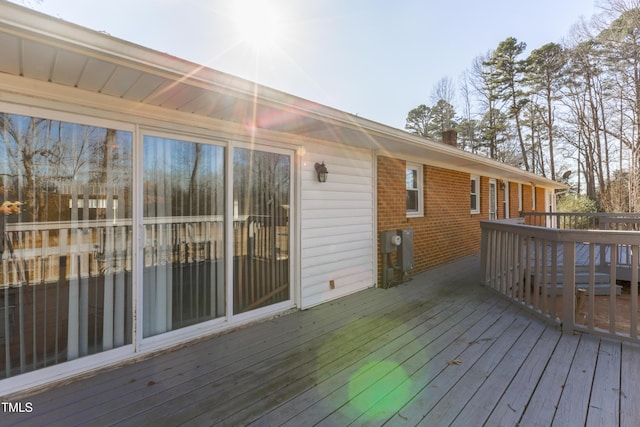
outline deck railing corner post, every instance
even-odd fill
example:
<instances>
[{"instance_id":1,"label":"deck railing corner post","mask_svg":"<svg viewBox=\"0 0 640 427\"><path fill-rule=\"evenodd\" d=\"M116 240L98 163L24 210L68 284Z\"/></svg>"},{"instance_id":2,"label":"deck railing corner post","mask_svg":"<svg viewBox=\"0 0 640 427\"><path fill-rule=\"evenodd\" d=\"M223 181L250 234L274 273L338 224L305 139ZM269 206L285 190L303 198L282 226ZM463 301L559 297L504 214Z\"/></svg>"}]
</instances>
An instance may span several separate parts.
<instances>
[{"instance_id":1,"label":"deck railing corner post","mask_svg":"<svg viewBox=\"0 0 640 427\"><path fill-rule=\"evenodd\" d=\"M481 274L480 278L482 285L487 285L487 260L488 252L487 254L488 246L488 231L481 222L481 240L480 263Z\"/></svg>"}]
</instances>

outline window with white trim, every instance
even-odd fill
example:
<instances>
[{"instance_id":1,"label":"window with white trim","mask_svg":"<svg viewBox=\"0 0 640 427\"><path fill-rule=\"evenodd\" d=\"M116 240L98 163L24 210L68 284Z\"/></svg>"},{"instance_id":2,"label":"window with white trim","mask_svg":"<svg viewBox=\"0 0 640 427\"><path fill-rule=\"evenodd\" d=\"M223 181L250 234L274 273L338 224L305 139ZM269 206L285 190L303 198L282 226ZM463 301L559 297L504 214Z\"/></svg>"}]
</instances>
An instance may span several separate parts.
<instances>
[{"instance_id":1,"label":"window with white trim","mask_svg":"<svg viewBox=\"0 0 640 427\"><path fill-rule=\"evenodd\" d=\"M419 217L424 216L423 203L423 170L422 165L407 163L406 168L406 209L407 217Z\"/></svg>"},{"instance_id":2,"label":"window with white trim","mask_svg":"<svg viewBox=\"0 0 640 427\"><path fill-rule=\"evenodd\" d=\"M472 175L470 179L470 201L471 211L470 209L471 214L480 214L480 180L479 176Z\"/></svg>"}]
</instances>

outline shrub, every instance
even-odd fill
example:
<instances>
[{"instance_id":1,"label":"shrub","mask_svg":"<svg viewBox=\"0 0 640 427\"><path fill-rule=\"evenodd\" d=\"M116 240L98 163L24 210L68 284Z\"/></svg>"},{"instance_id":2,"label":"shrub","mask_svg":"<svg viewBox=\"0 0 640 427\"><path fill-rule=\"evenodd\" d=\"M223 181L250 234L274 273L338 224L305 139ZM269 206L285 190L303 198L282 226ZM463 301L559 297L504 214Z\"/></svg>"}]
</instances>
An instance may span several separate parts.
<instances>
[{"instance_id":1,"label":"shrub","mask_svg":"<svg viewBox=\"0 0 640 427\"><path fill-rule=\"evenodd\" d=\"M597 203L593 200L584 195L565 195L558 200L557 205L557 212L578 213L593 213L597 212Z\"/></svg>"},{"instance_id":2,"label":"shrub","mask_svg":"<svg viewBox=\"0 0 640 427\"><path fill-rule=\"evenodd\" d=\"M558 200L556 207L557 213L595 213L598 211L596 201L593 200L584 195L566 195ZM587 215L583 216L573 216L567 219L567 221L561 221L560 228L582 229L597 228L596 219Z\"/></svg>"}]
</instances>

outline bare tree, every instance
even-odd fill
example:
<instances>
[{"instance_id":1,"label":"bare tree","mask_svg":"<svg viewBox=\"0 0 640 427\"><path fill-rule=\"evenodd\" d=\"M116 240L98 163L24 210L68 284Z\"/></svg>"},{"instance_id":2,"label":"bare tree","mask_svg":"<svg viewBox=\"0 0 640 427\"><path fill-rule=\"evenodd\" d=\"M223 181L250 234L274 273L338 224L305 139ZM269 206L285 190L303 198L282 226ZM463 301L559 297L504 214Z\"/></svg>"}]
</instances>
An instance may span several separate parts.
<instances>
[{"instance_id":1,"label":"bare tree","mask_svg":"<svg viewBox=\"0 0 640 427\"><path fill-rule=\"evenodd\" d=\"M455 85L450 77L443 77L437 82L432 91L430 98L430 102L435 105L442 100L449 104L454 105L455 101L456 93Z\"/></svg>"},{"instance_id":2,"label":"bare tree","mask_svg":"<svg viewBox=\"0 0 640 427\"><path fill-rule=\"evenodd\" d=\"M640 63L640 1L622 0L609 0L604 5L609 14L616 13L620 15L599 32L596 40L602 45L603 63L607 66L608 80L615 88L612 92L619 96L619 102L612 102L613 117L619 117L619 126L606 126L604 119L602 130L606 136L610 136L620 141L621 149L626 148L629 152L629 210L634 211L640 211ZM620 109L619 114L615 114L615 107ZM604 102L601 108L605 108Z\"/></svg>"},{"instance_id":3,"label":"bare tree","mask_svg":"<svg viewBox=\"0 0 640 427\"><path fill-rule=\"evenodd\" d=\"M469 72L465 72L461 78L460 87L460 92L463 103L463 110L460 122L458 128L458 134L459 144L461 148L466 149L474 153L478 153L477 126L477 122L473 116L473 109L472 102L473 96Z\"/></svg>"}]
</instances>

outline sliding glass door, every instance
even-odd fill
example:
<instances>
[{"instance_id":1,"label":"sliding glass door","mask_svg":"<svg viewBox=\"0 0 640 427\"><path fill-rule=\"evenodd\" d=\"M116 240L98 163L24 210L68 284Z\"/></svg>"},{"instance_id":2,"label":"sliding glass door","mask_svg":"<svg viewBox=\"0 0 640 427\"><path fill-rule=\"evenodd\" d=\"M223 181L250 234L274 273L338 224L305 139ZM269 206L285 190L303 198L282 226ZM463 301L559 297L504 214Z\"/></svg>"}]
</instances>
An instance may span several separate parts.
<instances>
[{"instance_id":1,"label":"sliding glass door","mask_svg":"<svg viewBox=\"0 0 640 427\"><path fill-rule=\"evenodd\" d=\"M0 112L0 159L4 173L0 175L0 202L19 202L0 210L0 377L8 377L135 343L133 319L139 319L143 339L216 319L292 300L290 250L290 223L292 154L290 150L217 145L203 139L174 137L148 132L142 136L140 182L134 183L134 128L118 129L105 120L101 127ZM141 208L142 225L136 219L134 205ZM134 244L134 237L140 229L140 246Z\"/></svg>"},{"instance_id":2,"label":"sliding glass door","mask_svg":"<svg viewBox=\"0 0 640 427\"><path fill-rule=\"evenodd\" d=\"M224 248L224 148L204 143L184 141L153 136L144 136L144 181L143 210L145 234L143 261L143 336L148 337L223 316L225 312Z\"/></svg>"},{"instance_id":3,"label":"sliding glass door","mask_svg":"<svg viewBox=\"0 0 640 427\"><path fill-rule=\"evenodd\" d=\"M287 154L246 149L236 147L233 152L233 209L234 213L233 238L233 313L241 313L291 299L290 274L290 218L291 156Z\"/></svg>"},{"instance_id":4,"label":"sliding glass door","mask_svg":"<svg viewBox=\"0 0 640 427\"><path fill-rule=\"evenodd\" d=\"M0 218L0 377L8 377L130 344L132 339L132 132L106 126L88 125L0 112L0 197L5 203Z\"/></svg>"}]
</instances>

